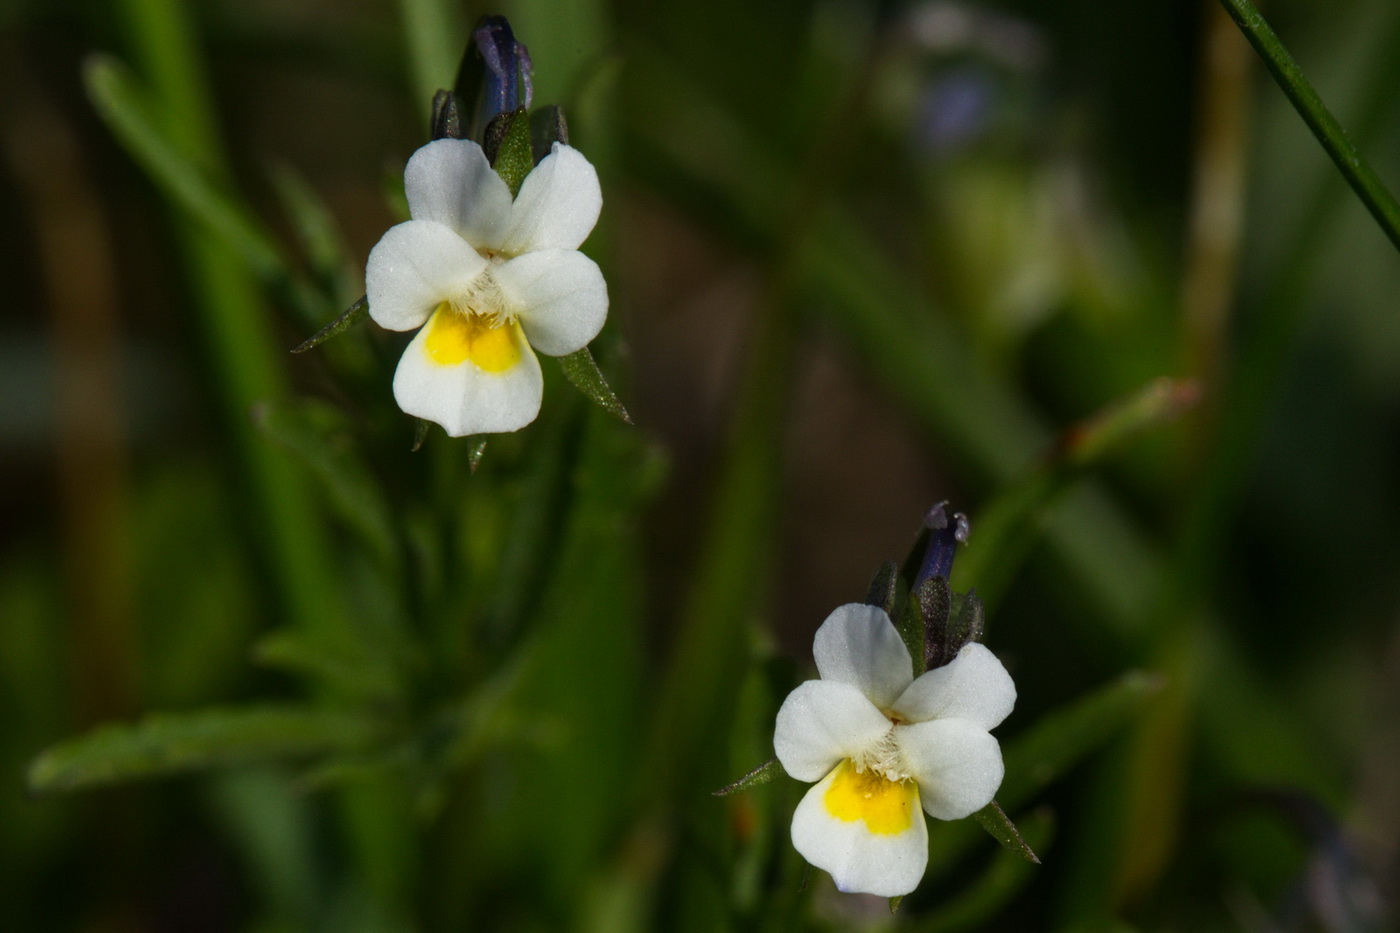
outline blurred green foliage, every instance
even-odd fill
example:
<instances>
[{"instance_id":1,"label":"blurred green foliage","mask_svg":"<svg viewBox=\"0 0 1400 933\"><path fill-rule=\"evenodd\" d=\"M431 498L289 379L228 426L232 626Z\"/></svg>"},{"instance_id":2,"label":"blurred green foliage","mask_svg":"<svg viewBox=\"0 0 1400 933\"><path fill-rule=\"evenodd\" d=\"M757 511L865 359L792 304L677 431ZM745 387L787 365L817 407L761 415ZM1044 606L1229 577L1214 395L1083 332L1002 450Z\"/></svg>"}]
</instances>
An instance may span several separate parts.
<instances>
[{"instance_id":1,"label":"blurred green foliage","mask_svg":"<svg viewBox=\"0 0 1400 933\"><path fill-rule=\"evenodd\" d=\"M0 551L0 766L0 929L395 930L1381 930L1394 921L1400 704L1395 562L1400 556L1400 332L1396 257L1221 11L1211 4L687 2L517 0L496 11L425 0L285 4L127 0L110 4L17 4L5 13L0 188L14 316L4 321L6 531ZM482 446L430 431L420 451L388 388L402 337L359 326L296 357L284 352L353 305L369 245L405 212L399 178L478 14L504 12L533 53L536 105L557 103L604 182L604 219L586 247L608 273L613 315L593 349L546 368L545 408L535 425ZM1020 698L1001 737L1008 771L998 799L1042 865L1002 850L973 821L932 825L929 877L898 906L838 895L790 849L787 822L802 788L784 777L719 798L711 794L770 757L774 710L807 669L816 607L860 599L880 561L903 555L927 505L948 497L973 520L952 584L987 601L987 641L1016 675ZM1381 0L1270 4L1274 26L1382 177L1395 175L1400 14Z\"/></svg>"}]
</instances>

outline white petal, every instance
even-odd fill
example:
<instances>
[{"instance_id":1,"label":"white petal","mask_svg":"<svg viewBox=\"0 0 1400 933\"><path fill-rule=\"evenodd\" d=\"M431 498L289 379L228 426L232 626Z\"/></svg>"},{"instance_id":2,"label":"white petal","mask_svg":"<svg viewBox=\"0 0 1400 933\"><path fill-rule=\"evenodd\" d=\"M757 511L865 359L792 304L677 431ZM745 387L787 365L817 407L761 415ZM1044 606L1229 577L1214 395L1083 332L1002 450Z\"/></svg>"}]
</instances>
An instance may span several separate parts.
<instances>
[{"instance_id":1,"label":"white petal","mask_svg":"<svg viewBox=\"0 0 1400 933\"><path fill-rule=\"evenodd\" d=\"M412 220L390 228L370 252L365 277L370 316L382 327L391 330L408 330L422 325L439 303L465 293L487 265L486 260L450 228L433 221Z\"/></svg>"},{"instance_id":2,"label":"white petal","mask_svg":"<svg viewBox=\"0 0 1400 933\"><path fill-rule=\"evenodd\" d=\"M786 698L777 715L774 742L776 755L789 775L799 780L816 781L829 772L839 760L856 756L879 740L891 727L890 721L856 688L850 685L825 681L809 681L800 685Z\"/></svg>"},{"instance_id":3,"label":"white petal","mask_svg":"<svg viewBox=\"0 0 1400 933\"><path fill-rule=\"evenodd\" d=\"M425 345L430 328L424 327L407 346L396 371L393 384L395 399L405 413L438 423L452 436L515 431L533 421L538 413L542 396L543 380L538 360L521 338L521 357L513 367L500 372L485 372L469 360L450 366L439 364L429 357Z\"/></svg>"},{"instance_id":4,"label":"white petal","mask_svg":"<svg viewBox=\"0 0 1400 933\"><path fill-rule=\"evenodd\" d=\"M532 346L546 355L563 356L583 348L599 333L606 319L609 304L606 283L596 263L576 250L553 249L523 254L494 268L493 277L503 293L507 306L516 314Z\"/></svg>"},{"instance_id":5,"label":"white petal","mask_svg":"<svg viewBox=\"0 0 1400 933\"><path fill-rule=\"evenodd\" d=\"M510 218L512 199L508 186L490 166L480 146L469 140L441 139L429 143L417 150L405 168L405 191L412 217L416 220L433 220L450 227L475 247L496 248Z\"/></svg>"},{"instance_id":6,"label":"white petal","mask_svg":"<svg viewBox=\"0 0 1400 933\"><path fill-rule=\"evenodd\" d=\"M891 897L910 893L922 878L928 859L928 832L925 820L915 809L907 830L899 833L872 833L863 820L844 820L832 814L826 805L826 795L842 768L838 767L810 789L795 810L791 830L794 847L809 863L830 873L839 889L848 893L865 893Z\"/></svg>"},{"instance_id":7,"label":"white petal","mask_svg":"<svg viewBox=\"0 0 1400 933\"><path fill-rule=\"evenodd\" d=\"M908 650L885 612L878 607L861 604L848 604L835 609L815 634L813 653L817 668L823 680L852 684L857 687L880 709L887 709L911 682L912 664Z\"/></svg>"},{"instance_id":8,"label":"white petal","mask_svg":"<svg viewBox=\"0 0 1400 933\"><path fill-rule=\"evenodd\" d=\"M551 152L527 176L513 204L509 225L500 245L506 253L514 255L544 249L578 249L595 225L601 209L602 197L596 171L580 152L566 145L555 142Z\"/></svg>"},{"instance_id":9,"label":"white petal","mask_svg":"<svg viewBox=\"0 0 1400 933\"><path fill-rule=\"evenodd\" d=\"M967 644L952 661L945 665L925 673L915 680L894 703L893 710L906 722L921 722L938 719L962 719L976 723L985 730L1000 724L1013 709L1016 696L1014 683L1002 664L983 644L973 642Z\"/></svg>"},{"instance_id":10,"label":"white petal","mask_svg":"<svg viewBox=\"0 0 1400 933\"><path fill-rule=\"evenodd\" d=\"M896 727L896 735L908 769L918 783L924 810L935 818L948 820L965 818L990 803L1001 783L1005 771L999 745L996 739L974 722L958 719L942 719Z\"/></svg>"}]
</instances>

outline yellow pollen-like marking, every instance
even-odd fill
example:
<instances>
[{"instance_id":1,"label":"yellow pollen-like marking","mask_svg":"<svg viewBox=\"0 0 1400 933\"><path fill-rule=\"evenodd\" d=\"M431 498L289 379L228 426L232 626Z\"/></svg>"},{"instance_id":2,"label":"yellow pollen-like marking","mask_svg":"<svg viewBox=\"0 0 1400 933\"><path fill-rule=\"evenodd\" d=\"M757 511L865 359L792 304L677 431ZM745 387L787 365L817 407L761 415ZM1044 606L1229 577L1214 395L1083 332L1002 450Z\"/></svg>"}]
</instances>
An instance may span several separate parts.
<instances>
[{"instance_id":1,"label":"yellow pollen-like marking","mask_svg":"<svg viewBox=\"0 0 1400 933\"><path fill-rule=\"evenodd\" d=\"M883 835L899 834L909 829L919 807L917 785L913 780L891 781L872 769L860 773L848 758L840 764L835 778L823 797L824 806L832 816L844 821L863 820L870 832Z\"/></svg>"},{"instance_id":2,"label":"yellow pollen-like marking","mask_svg":"<svg viewBox=\"0 0 1400 933\"><path fill-rule=\"evenodd\" d=\"M425 352L432 361L442 366L454 366L469 360L482 370L491 373L505 372L515 366L521 358L521 336L518 324L511 322L496 323L485 317L474 313L462 313L444 302L438 306L428 324L428 332L424 342Z\"/></svg>"}]
</instances>

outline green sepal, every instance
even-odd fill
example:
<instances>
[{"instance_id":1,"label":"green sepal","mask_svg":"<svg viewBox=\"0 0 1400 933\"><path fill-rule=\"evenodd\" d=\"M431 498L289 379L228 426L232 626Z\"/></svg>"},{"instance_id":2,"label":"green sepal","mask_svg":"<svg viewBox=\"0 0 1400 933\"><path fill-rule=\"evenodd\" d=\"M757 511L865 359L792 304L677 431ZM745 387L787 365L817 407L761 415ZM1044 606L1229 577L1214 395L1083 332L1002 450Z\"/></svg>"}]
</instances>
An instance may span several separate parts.
<instances>
[{"instance_id":1,"label":"green sepal","mask_svg":"<svg viewBox=\"0 0 1400 933\"><path fill-rule=\"evenodd\" d=\"M633 424L630 415L606 381L588 347L584 347L576 352L560 358L560 364L566 378L589 399L609 413L629 425Z\"/></svg>"},{"instance_id":2,"label":"green sepal","mask_svg":"<svg viewBox=\"0 0 1400 933\"><path fill-rule=\"evenodd\" d=\"M434 95L430 120L430 130L432 141L446 138L457 139L464 139L460 116L460 104L454 92L441 88Z\"/></svg>"},{"instance_id":3,"label":"green sepal","mask_svg":"<svg viewBox=\"0 0 1400 933\"><path fill-rule=\"evenodd\" d=\"M991 835L1006 849L1018 855L1027 861L1038 865L1041 861L1026 842L1017 828L995 799L973 815L984 829Z\"/></svg>"},{"instance_id":4,"label":"green sepal","mask_svg":"<svg viewBox=\"0 0 1400 933\"><path fill-rule=\"evenodd\" d=\"M906 895L898 895L900 896L889 897L888 902L889 910L892 915L896 913Z\"/></svg>"},{"instance_id":5,"label":"green sepal","mask_svg":"<svg viewBox=\"0 0 1400 933\"><path fill-rule=\"evenodd\" d=\"M917 594L910 592L895 622L898 631L911 657L913 677L917 677L925 671L923 666L925 653L923 614Z\"/></svg>"},{"instance_id":6,"label":"green sepal","mask_svg":"<svg viewBox=\"0 0 1400 933\"><path fill-rule=\"evenodd\" d=\"M488 440L487 436L477 436L470 439L468 451L468 461L470 472L474 474L477 470L484 456Z\"/></svg>"},{"instance_id":7,"label":"green sepal","mask_svg":"<svg viewBox=\"0 0 1400 933\"><path fill-rule=\"evenodd\" d=\"M534 165L529 118L526 109L522 107L512 112L503 113L494 118L488 126L483 148L495 171L507 184L513 197L518 194L521 186Z\"/></svg>"},{"instance_id":8,"label":"green sepal","mask_svg":"<svg viewBox=\"0 0 1400 933\"><path fill-rule=\"evenodd\" d=\"M969 642L981 641L985 630L985 610L982 602L973 589L965 593L953 593L947 630L950 645L956 644L958 650Z\"/></svg>"},{"instance_id":9,"label":"green sepal","mask_svg":"<svg viewBox=\"0 0 1400 933\"><path fill-rule=\"evenodd\" d=\"M951 643L948 636L948 627L952 598L951 591L947 580L939 575L924 580L910 595L909 603L917 609L922 627L923 654L916 660L916 664L922 662L924 671L940 667L952 660L962 645Z\"/></svg>"},{"instance_id":10,"label":"green sepal","mask_svg":"<svg viewBox=\"0 0 1400 933\"><path fill-rule=\"evenodd\" d=\"M567 145L569 141L569 132L563 109L556 105L549 105L538 109L531 115L531 132L533 157L536 164L551 152L553 144L557 142Z\"/></svg>"},{"instance_id":11,"label":"green sepal","mask_svg":"<svg viewBox=\"0 0 1400 933\"><path fill-rule=\"evenodd\" d=\"M872 580L864 603L883 609L893 620L898 598L899 569L893 560L886 560L881 566Z\"/></svg>"},{"instance_id":12,"label":"green sepal","mask_svg":"<svg viewBox=\"0 0 1400 933\"><path fill-rule=\"evenodd\" d=\"M718 790L712 792L713 796L727 796L740 791L746 790L766 784L785 772L777 759L773 758L755 768L734 782Z\"/></svg>"},{"instance_id":13,"label":"green sepal","mask_svg":"<svg viewBox=\"0 0 1400 933\"><path fill-rule=\"evenodd\" d=\"M410 451L416 454L422 447L425 442L432 424L430 421L420 418L415 418L415 429L414 438Z\"/></svg>"},{"instance_id":14,"label":"green sepal","mask_svg":"<svg viewBox=\"0 0 1400 933\"><path fill-rule=\"evenodd\" d=\"M305 758L331 753L359 752L371 746L379 736L379 728L366 717L296 705L266 705L201 710L187 713L149 715L137 722L105 726L44 751L31 765L27 776L30 789L36 793L65 791L182 772L292 758Z\"/></svg>"},{"instance_id":15,"label":"green sepal","mask_svg":"<svg viewBox=\"0 0 1400 933\"><path fill-rule=\"evenodd\" d=\"M361 296L346 311L290 351L295 354L304 352L346 331L367 319L369 315L369 305L366 296Z\"/></svg>"}]
</instances>

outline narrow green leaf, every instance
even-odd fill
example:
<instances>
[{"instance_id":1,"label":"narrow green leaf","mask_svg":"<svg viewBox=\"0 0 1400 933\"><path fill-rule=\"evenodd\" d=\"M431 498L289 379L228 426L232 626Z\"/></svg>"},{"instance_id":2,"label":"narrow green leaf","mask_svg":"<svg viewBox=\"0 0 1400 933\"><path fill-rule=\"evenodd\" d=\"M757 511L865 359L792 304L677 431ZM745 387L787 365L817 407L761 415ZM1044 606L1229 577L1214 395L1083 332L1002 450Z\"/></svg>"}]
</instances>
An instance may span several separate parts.
<instances>
[{"instance_id":1,"label":"narrow green leaf","mask_svg":"<svg viewBox=\"0 0 1400 933\"><path fill-rule=\"evenodd\" d=\"M631 417L608 384L587 346L578 351L560 358L560 364L567 379L588 398L609 413L629 425L633 424Z\"/></svg>"},{"instance_id":2,"label":"narrow green leaf","mask_svg":"<svg viewBox=\"0 0 1400 933\"><path fill-rule=\"evenodd\" d=\"M1040 864L1040 860L1024 839L1014 823L1005 813L995 799L990 803L973 815L979 824L1005 848L1031 863Z\"/></svg>"},{"instance_id":3,"label":"narrow green leaf","mask_svg":"<svg viewBox=\"0 0 1400 933\"><path fill-rule=\"evenodd\" d=\"M712 792L713 796L727 796L734 793L767 784L779 776L785 773L777 759L773 758L760 765L732 783L718 790Z\"/></svg>"},{"instance_id":4,"label":"narrow green leaf","mask_svg":"<svg viewBox=\"0 0 1400 933\"><path fill-rule=\"evenodd\" d=\"M870 584L865 602L869 605L880 607L893 619L898 595L899 568L893 561L887 560L882 565Z\"/></svg>"},{"instance_id":5,"label":"narrow green leaf","mask_svg":"<svg viewBox=\"0 0 1400 933\"><path fill-rule=\"evenodd\" d=\"M109 725L44 751L31 765L28 776L30 789L37 793L64 791L181 772L290 758L305 758L329 753L360 751L372 745L381 732L376 724L362 716L291 705L199 710L176 714L152 714L133 724Z\"/></svg>"},{"instance_id":6,"label":"narrow green leaf","mask_svg":"<svg viewBox=\"0 0 1400 933\"><path fill-rule=\"evenodd\" d=\"M357 299L345 312L290 351L295 354L302 353L346 331L367 319L369 315L367 295Z\"/></svg>"},{"instance_id":7,"label":"narrow green leaf","mask_svg":"<svg viewBox=\"0 0 1400 933\"><path fill-rule=\"evenodd\" d=\"M509 187L513 196L518 194L521 186L534 165L529 117L524 107L513 112L500 114L488 125L485 151L492 161L492 166Z\"/></svg>"},{"instance_id":8,"label":"narrow green leaf","mask_svg":"<svg viewBox=\"0 0 1400 933\"><path fill-rule=\"evenodd\" d=\"M317 479L316 487L322 490L341 521L367 546L381 566L388 570L396 568L398 555L393 523L378 483L353 445L354 434L342 413L326 403L303 400L298 402L260 404L253 409L253 421L264 435L295 454Z\"/></svg>"},{"instance_id":9,"label":"narrow green leaf","mask_svg":"<svg viewBox=\"0 0 1400 933\"><path fill-rule=\"evenodd\" d=\"M1222 5L1263 60L1266 66L1299 115L1391 242L1400 250L1400 205L1349 138L1343 128L1323 102L1290 54L1250 0L1221 0Z\"/></svg>"},{"instance_id":10,"label":"narrow green leaf","mask_svg":"<svg viewBox=\"0 0 1400 933\"><path fill-rule=\"evenodd\" d=\"M1161 688L1160 678L1141 672L1130 672L1105 686L1043 717L1033 729L1008 745L1005 754L1006 777L997 796L1004 806L1013 810L1026 804L1032 796L1107 742L1137 714L1147 699Z\"/></svg>"}]
</instances>

